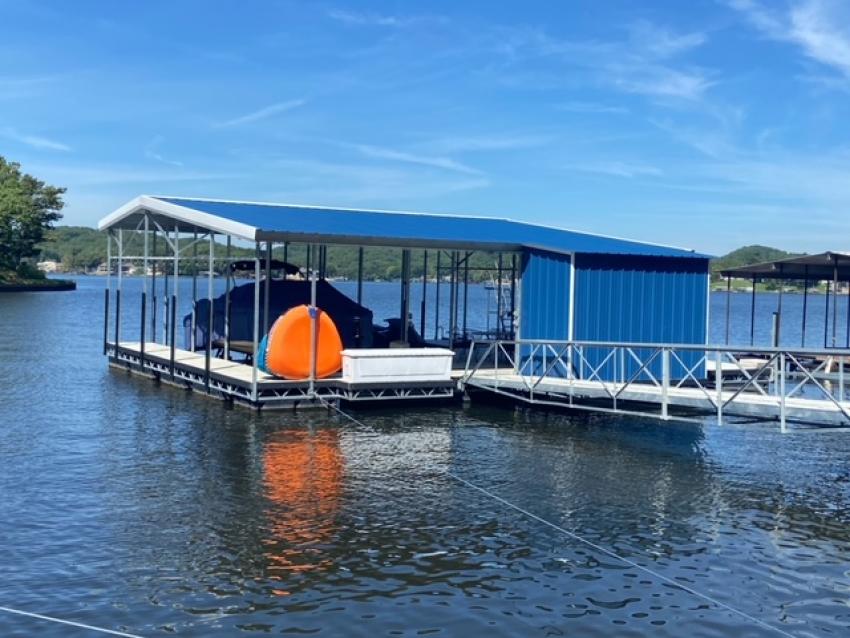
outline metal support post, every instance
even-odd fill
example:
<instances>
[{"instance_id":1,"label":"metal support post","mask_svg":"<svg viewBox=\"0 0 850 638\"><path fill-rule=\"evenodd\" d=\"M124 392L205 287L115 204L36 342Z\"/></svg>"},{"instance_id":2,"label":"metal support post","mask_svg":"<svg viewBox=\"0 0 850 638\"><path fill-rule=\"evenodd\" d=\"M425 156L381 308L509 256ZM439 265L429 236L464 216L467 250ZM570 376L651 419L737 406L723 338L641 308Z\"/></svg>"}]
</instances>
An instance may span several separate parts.
<instances>
[{"instance_id":1,"label":"metal support post","mask_svg":"<svg viewBox=\"0 0 850 638\"><path fill-rule=\"evenodd\" d=\"M823 345L826 349L828 341L829 316L830 298L830 286L831 282L827 279L826 284L825 306L824 319L824 334Z\"/></svg>"},{"instance_id":2,"label":"metal support post","mask_svg":"<svg viewBox=\"0 0 850 638\"><path fill-rule=\"evenodd\" d=\"M804 286L801 329L801 347L805 347L806 333L807 307L807 302L809 282L808 275L808 266L804 266L805 273Z\"/></svg>"},{"instance_id":3,"label":"metal support post","mask_svg":"<svg viewBox=\"0 0 850 638\"><path fill-rule=\"evenodd\" d=\"M757 281L755 276L753 276L752 279L751 312L750 339L750 346L754 345L754 335L755 317L755 313L756 293Z\"/></svg>"},{"instance_id":4,"label":"metal support post","mask_svg":"<svg viewBox=\"0 0 850 638\"><path fill-rule=\"evenodd\" d=\"M410 318L410 249L402 249L401 280L401 300L399 334L399 340L407 344L408 340Z\"/></svg>"},{"instance_id":5,"label":"metal support post","mask_svg":"<svg viewBox=\"0 0 850 638\"><path fill-rule=\"evenodd\" d=\"M226 266L225 270L226 274L225 306L224 327L225 332L224 337L224 360L230 360L230 340L231 318L231 294L232 272L230 259L231 253L232 237L228 235L226 241Z\"/></svg>"},{"instance_id":6,"label":"metal support post","mask_svg":"<svg viewBox=\"0 0 850 638\"><path fill-rule=\"evenodd\" d=\"M272 244L271 240L266 242L265 265L265 277L263 289L264 293L263 308L263 335L268 334L269 328L270 285L271 273Z\"/></svg>"},{"instance_id":7,"label":"metal support post","mask_svg":"<svg viewBox=\"0 0 850 638\"><path fill-rule=\"evenodd\" d=\"M716 399L717 421L718 425L723 425L723 353L719 350L715 352L715 379Z\"/></svg>"},{"instance_id":8,"label":"metal support post","mask_svg":"<svg viewBox=\"0 0 850 638\"><path fill-rule=\"evenodd\" d=\"M727 276L725 317L725 344L728 345L730 338L730 324L731 302L731 276Z\"/></svg>"},{"instance_id":9,"label":"metal support post","mask_svg":"<svg viewBox=\"0 0 850 638\"><path fill-rule=\"evenodd\" d=\"M210 393L211 354L214 324L213 297L213 280L214 258L214 232L209 232L208 277L207 293L208 301L208 318L205 355L205 372L204 383L206 392Z\"/></svg>"},{"instance_id":10,"label":"metal support post","mask_svg":"<svg viewBox=\"0 0 850 638\"><path fill-rule=\"evenodd\" d=\"M661 389L662 395L661 418L665 420L669 418L668 411L668 406L669 400L668 393L670 385L670 350L667 348L663 348L661 353L662 357L662 387Z\"/></svg>"},{"instance_id":11,"label":"metal support post","mask_svg":"<svg viewBox=\"0 0 850 638\"><path fill-rule=\"evenodd\" d=\"M424 249L423 254L422 290L422 297L420 305L420 335L425 339L426 306L427 292L428 259L428 251Z\"/></svg>"},{"instance_id":12,"label":"metal support post","mask_svg":"<svg viewBox=\"0 0 850 638\"><path fill-rule=\"evenodd\" d=\"M440 297L441 275L441 250L437 250L435 272L436 272L435 293L435 305L434 328L434 338L436 341L439 337L438 331L439 329L440 307Z\"/></svg>"},{"instance_id":13,"label":"metal support post","mask_svg":"<svg viewBox=\"0 0 850 638\"><path fill-rule=\"evenodd\" d=\"M785 387L786 373L786 356L783 351L779 356L779 384L780 406L780 422L781 432L784 433L787 431L786 422L786 391Z\"/></svg>"},{"instance_id":14,"label":"metal support post","mask_svg":"<svg viewBox=\"0 0 850 638\"><path fill-rule=\"evenodd\" d=\"M197 248L198 236L196 229L193 234L192 253L192 306L191 329L190 348L193 353L197 348L196 340L197 322L197 266L198 262L197 257Z\"/></svg>"},{"instance_id":15,"label":"metal support post","mask_svg":"<svg viewBox=\"0 0 850 638\"><path fill-rule=\"evenodd\" d=\"M357 277L357 303L362 306L363 298L363 272L364 250L362 246L358 248Z\"/></svg>"},{"instance_id":16,"label":"metal support post","mask_svg":"<svg viewBox=\"0 0 850 638\"><path fill-rule=\"evenodd\" d=\"M310 309L311 323L310 346L310 364L309 385L308 390L310 398L315 398L315 383L316 377L317 355L318 323L317 292L317 275L315 266L310 267L311 275L311 298ZM317 261L317 251L315 245L310 252L312 261Z\"/></svg>"},{"instance_id":17,"label":"metal support post","mask_svg":"<svg viewBox=\"0 0 850 638\"><path fill-rule=\"evenodd\" d=\"M251 387L251 394L252 402L256 404L258 397L258 351L260 338L259 337L259 323L260 303L259 290L261 266L259 241L255 243L254 276L254 293L253 316L253 334L252 341L253 345Z\"/></svg>"}]
</instances>

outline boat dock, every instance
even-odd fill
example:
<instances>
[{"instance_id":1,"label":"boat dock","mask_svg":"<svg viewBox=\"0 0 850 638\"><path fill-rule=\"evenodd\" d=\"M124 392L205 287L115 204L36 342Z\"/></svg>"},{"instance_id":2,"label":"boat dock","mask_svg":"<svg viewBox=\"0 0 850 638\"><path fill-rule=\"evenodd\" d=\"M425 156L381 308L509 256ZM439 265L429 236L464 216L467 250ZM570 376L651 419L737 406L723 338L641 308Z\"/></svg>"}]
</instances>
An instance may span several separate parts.
<instances>
[{"instance_id":1,"label":"boat dock","mask_svg":"<svg viewBox=\"0 0 850 638\"><path fill-rule=\"evenodd\" d=\"M742 419L776 420L784 431L790 422L850 426L850 405L845 396L845 373L850 347L836 348L837 315L832 305L832 348L820 349L709 345L709 256L687 249L632 241L497 218L344 209L181 198L139 196L103 219L98 227L106 232L109 274L105 293L103 347L111 365L253 408L315 404L329 401L446 400L460 393L501 395L526 404L694 421ZM272 376L257 359L277 317L301 305L310 309L308 355L309 367ZM364 252L376 247L398 251L401 272L397 315L379 326L363 293ZM496 302L481 311L496 313L496 329L478 333L469 322L469 285L473 271L491 278ZM342 345L339 364L332 372L317 372L319 310L330 318ZM356 291L349 297L333 286L327 258L331 250L357 251ZM136 321L122 319L123 272L130 263L144 273ZM831 275L833 290L850 272L835 254L802 265L806 281ZM191 277L191 300L178 298L180 277ZM413 308L410 288L421 284L421 306ZM232 253L237 246L252 246L252 258ZM215 294L214 278L224 276L224 293ZM753 278L770 276L774 267L754 271ZM428 283L433 281L434 303L428 307ZM786 277L791 266L783 263L775 272ZM251 278L238 285L237 277L250 271ZM188 313L178 317L181 300Z\"/></svg>"},{"instance_id":2,"label":"boat dock","mask_svg":"<svg viewBox=\"0 0 850 638\"><path fill-rule=\"evenodd\" d=\"M850 360L850 351L786 350L778 348L736 348L671 344L513 340L479 345L472 348L465 371L459 382L463 391L477 390L507 397L527 404L700 422L714 416L719 424L736 417L778 422L784 432L790 422L844 426L850 426L850 397L846 394L845 363ZM830 363L838 365L835 381L823 380L823 371Z\"/></svg>"},{"instance_id":3,"label":"boat dock","mask_svg":"<svg viewBox=\"0 0 850 638\"><path fill-rule=\"evenodd\" d=\"M106 352L112 366L135 373L154 377L159 381L212 396L229 402L256 408L292 407L325 401L372 401L426 399L453 399L457 388L457 381L451 378L441 381L407 381L372 383L355 381L341 376L311 380L285 380L257 370L253 365L215 357L154 343L146 343L143 349L140 342L121 342L117 348L114 343L106 343Z\"/></svg>"}]
</instances>

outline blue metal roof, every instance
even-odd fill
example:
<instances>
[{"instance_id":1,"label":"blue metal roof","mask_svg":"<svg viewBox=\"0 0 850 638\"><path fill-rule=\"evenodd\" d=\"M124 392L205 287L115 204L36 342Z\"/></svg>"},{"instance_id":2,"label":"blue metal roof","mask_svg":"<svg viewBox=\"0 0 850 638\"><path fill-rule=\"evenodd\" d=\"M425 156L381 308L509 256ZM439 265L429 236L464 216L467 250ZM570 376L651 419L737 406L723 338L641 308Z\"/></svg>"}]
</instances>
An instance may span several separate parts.
<instances>
[{"instance_id":1,"label":"blue metal roof","mask_svg":"<svg viewBox=\"0 0 850 638\"><path fill-rule=\"evenodd\" d=\"M451 247L461 249L517 250L523 248L532 248L559 253L598 253L709 258L690 250L621 239L498 218L334 208L293 205L240 202L172 197L140 197L101 221L100 228L129 228L144 210L181 228L208 229L232 234L254 241L284 241L420 247Z\"/></svg>"}]
</instances>

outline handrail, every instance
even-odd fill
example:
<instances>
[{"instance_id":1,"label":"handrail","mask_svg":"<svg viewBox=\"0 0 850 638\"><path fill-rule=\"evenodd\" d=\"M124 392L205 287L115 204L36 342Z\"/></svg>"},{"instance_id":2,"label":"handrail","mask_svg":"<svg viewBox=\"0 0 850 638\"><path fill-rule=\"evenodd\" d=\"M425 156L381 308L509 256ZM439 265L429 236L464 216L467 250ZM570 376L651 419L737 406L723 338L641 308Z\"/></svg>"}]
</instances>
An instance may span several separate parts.
<instances>
[{"instance_id":1,"label":"handrail","mask_svg":"<svg viewBox=\"0 0 850 638\"><path fill-rule=\"evenodd\" d=\"M531 402L545 402L557 397L573 406L575 397L595 398L598 407L600 398L614 406L603 410L627 413L617 403L643 402L661 404L661 413L649 412L663 419L671 419L669 408L676 405L694 407L716 413L718 423L722 423L724 413L734 414L730 406L737 408L739 414L749 414L760 405L767 406L765 414L779 420L784 432L789 409L799 417L801 410L809 410L805 402L789 404L789 400L799 394L801 399L822 401L817 416L827 403L834 405L832 414L850 423L850 404L845 400L844 371L840 366L837 382L826 383L822 372L833 358L850 358L850 349L830 349L734 346L725 345L531 339L472 340L460 386L477 384L501 393L520 392ZM799 375L803 378L794 384L785 384L789 375ZM499 353L510 363L510 368L500 367ZM724 378L737 381L732 387L724 390ZM487 344L482 356L475 356L476 347ZM819 355L829 358L810 362L805 359ZM656 399L646 399L649 387ZM762 397L754 403L755 395Z\"/></svg>"}]
</instances>

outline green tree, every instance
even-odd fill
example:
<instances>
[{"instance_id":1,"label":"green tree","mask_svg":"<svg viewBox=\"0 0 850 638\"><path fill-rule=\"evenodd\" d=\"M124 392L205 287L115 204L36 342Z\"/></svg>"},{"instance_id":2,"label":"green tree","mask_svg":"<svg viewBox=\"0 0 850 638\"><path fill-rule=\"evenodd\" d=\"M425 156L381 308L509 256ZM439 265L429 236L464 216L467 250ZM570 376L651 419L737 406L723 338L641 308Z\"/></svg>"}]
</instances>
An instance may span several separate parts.
<instances>
[{"instance_id":1,"label":"green tree","mask_svg":"<svg viewBox=\"0 0 850 638\"><path fill-rule=\"evenodd\" d=\"M25 258L36 255L39 251L37 245L43 240L45 232L62 217L60 212L64 205L62 196L66 189L50 186L30 175L21 172L19 163L9 162L0 155L0 268L16 269Z\"/></svg>"}]
</instances>

